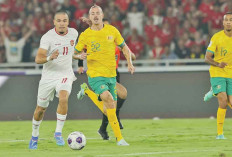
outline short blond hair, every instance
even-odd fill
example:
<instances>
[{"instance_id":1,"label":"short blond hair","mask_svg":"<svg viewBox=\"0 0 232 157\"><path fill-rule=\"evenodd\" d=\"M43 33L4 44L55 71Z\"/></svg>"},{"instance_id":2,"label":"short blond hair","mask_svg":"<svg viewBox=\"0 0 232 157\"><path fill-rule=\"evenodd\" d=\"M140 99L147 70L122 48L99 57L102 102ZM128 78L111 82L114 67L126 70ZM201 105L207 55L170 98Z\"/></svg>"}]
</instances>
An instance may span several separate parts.
<instances>
[{"instance_id":1,"label":"short blond hair","mask_svg":"<svg viewBox=\"0 0 232 157\"><path fill-rule=\"evenodd\" d=\"M95 4L89 9L89 15L91 10L91 9L95 8L99 8L102 13L103 13L103 11L101 7Z\"/></svg>"}]
</instances>

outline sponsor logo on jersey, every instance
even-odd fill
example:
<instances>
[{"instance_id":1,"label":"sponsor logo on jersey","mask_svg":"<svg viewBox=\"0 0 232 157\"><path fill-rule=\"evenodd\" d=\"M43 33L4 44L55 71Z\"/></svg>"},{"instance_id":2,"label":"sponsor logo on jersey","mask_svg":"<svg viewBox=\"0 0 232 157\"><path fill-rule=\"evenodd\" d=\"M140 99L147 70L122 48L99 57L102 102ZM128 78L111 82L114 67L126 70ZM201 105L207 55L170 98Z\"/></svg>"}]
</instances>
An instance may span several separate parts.
<instances>
[{"instance_id":1,"label":"sponsor logo on jersey","mask_svg":"<svg viewBox=\"0 0 232 157\"><path fill-rule=\"evenodd\" d=\"M74 44L74 40L71 40L70 43L71 46L75 45Z\"/></svg>"},{"instance_id":2,"label":"sponsor logo on jersey","mask_svg":"<svg viewBox=\"0 0 232 157\"><path fill-rule=\"evenodd\" d=\"M54 44L57 45L61 45L61 43L56 43L58 44Z\"/></svg>"}]
</instances>

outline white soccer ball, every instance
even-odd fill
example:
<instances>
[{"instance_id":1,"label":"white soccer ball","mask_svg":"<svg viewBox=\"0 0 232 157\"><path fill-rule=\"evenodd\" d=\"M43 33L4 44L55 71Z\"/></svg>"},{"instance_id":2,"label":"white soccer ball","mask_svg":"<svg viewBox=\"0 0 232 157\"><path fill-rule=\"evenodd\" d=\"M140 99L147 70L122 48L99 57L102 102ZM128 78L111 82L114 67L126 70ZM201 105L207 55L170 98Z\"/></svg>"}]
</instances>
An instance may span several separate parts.
<instances>
[{"instance_id":1,"label":"white soccer ball","mask_svg":"<svg viewBox=\"0 0 232 157\"><path fill-rule=\"evenodd\" d=\"M67 142L70 148L76 150L80 150L84 148L86 144L86 138L83 133L76 131L71 133L70 133L67 139Z\"/></svg>"}]
</instances>

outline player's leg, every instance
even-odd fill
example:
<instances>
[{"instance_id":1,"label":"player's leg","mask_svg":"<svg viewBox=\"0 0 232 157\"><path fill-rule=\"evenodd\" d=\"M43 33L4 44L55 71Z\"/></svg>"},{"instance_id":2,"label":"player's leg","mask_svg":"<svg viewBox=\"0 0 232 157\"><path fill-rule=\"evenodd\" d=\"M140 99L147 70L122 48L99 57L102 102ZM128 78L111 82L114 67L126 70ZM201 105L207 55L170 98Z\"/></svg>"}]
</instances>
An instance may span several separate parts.
<instances>
[{"instance_id":1,"label":"player's leg","mask_svg":"<svg viewBox=\"0 0 232 157\"><path fill-rule=\"evenodd\" d=\"M123 129L123 125L121 124L119 115L120 109L122 106L127 96L127 91L125 87L119 83L118 82L116 83L117 95L118 97L117 98L116 115L119 123L120 129ZM108 134L106 130L109 122L108 123L108 119L107 116L103 114L102 123L99 130L98 129L98 133L102 136L103 140L108 140L109 138Z\"/></svg>"},{"instance_id":2,"label":"player's leg","mask_svg":"<svg viewBox=\"0 0 232 157\"><path fill-rule=\"evenodd\" d=\"M120 118L119 113L121 108L125 101L127 97L127 91L125 87L121 84L117 82L116 85L118 99L117 100L116 114L119 122L120 129L123 129L123 126L120 120Z\"/></svg>"},{"instance_id":3,"label":"player's leg","mask_svg":"<svg viewBox=\"0 0 232 157\"><path fill-rule=\"evenodd\" d=\"M38 142L39 132L39 128L41 123L44 116L44 114L46 110L46 108L41 107L37 105L35 110L34 113L32 121L32 135L29 145L29 149L37 149Z\"/></svg>"},{"instance_id":4,"label":"player's leg","mask_svg":"<svg viewBox=\"0 0 232 157\"><path fill-rule=\"evenodd\" d=\"M117 142L118 142L124 138L122 137L120 129L116 115L116 101L114 101L113 97L109 91L104 91L100 96L103 102L105 107L106 107L106 109L108 120L111 126L116 138Z\"/></svg>"},{"instance_id":5,"label":"player's leg","mask_svg":"<svg viewBox=\"0 0 232 157\"><path fill-rule=\"evenodd\" d=\"M223 133L223 127L226 114L227 107L228 101L226 90L227 86L226 84L226 80L227 79L218 77L216 78L212 78L210 79L213 91L217 96L219 105L217 113L217 135L216 139L225 139Z\"/></svg>"},{"instance_id":6,"label":"player's leg","mask_svg":"<svg viewBox=\"0 0 232 157\"><path fill-rule=\"evenodd\" d=\"M209 101L210 99L211 101L211 98L215 97L213 96L217 97L217 95L213 93L212 86L209 91L205 94L204 99L205 102ZM228 104L227 104L232 110L232 106L230 102L228 100Z\"/></svg>"},{"instance_id":7,"label":"player's leg","mask_svg":"<svg viewBox=\"0 0 232 157\"><path fill-rule=\"evenodd\" d=\"M65 144L64 140L62 136L62 131L64 124L66 120L68 108L68 101L69 93L67 91L63 90L62 89L59 93L59 103L57 109L57 122L56 129L54 135L55 140L56 138L56 144L60 146L63 146Z\"/></svg>"},{"instance_id":8,"label":"player's leg","mask_svg":"<svg viewBox=\"0 0 232 157\"><path fill-rule=\"evenodd\" d=\"M37 101L37 105L35 110L34 113L32 121L32 137L29 144L29 149L37 149L37 146L39 134L39 128L41 123L44 116L45 111L49 104L49 101L53 99L54 95L54 85L52 82L45 80L40 80L38 91Z\"/></svg>"},{"instance_id":9,"label":"player's leg","mask_svg":"<svg viewBox=\"0 0 232 157\"><path fill-rule=\"evenodd\" d=\"M122 145L127 146L129 145L123 138L121 134L121 132L118 121L116 114L116 109L117 97L116 82L116 78L108 78L108 82L107 82L109 89L109 91L111 95L111 97L108 97L111 102L112 97L113 99L113 106L109 106L107 107L104 102L104 104L107 108L107 114L108 120L113 130L117 140L117 145ZM109 103L108 105L110 105ZM111 108L112 107L114 108Z\"/></svg>"},{"instance_id":10,"label":"player's leg","mask_svg":"<svg viewBox=\"0 0 232 157\"><path fill-rule=\"evenodd\" d=\"M227 100L228 102L227 97L227 96L226 92L222 92L220 93L219 93L217 97L218 97L219 107L217 113L217 135L216 139L225 139L223 133L223 127L226 114Z\"/></svg>"},{"instance_id":11,"label":"player's leg","mask_svg":"<svg viewBox=\"0 0 232 157\"><path fill-rule=\"evenodd\" d=\"M87 84L85 83L84 83L80 85L81 89L78 93L77 96L77 97L80 101L84 96L85 95L87 95L100 110L105 114L103 108L103 102L98 100L99 96L99 95L95 93L91 90L89 89Z\"/></svg>"},{"instance_id":12,"label":"player's leg","mask_svg":"<svg viewBox=\"0 0 232 157\"><path fill-rule=\"evenodd\" d=\"M70 78L64 78L60 80L58 80L56 88L56 92L58 97L59 97L59 103L57 109L57 122L56 129L54 135L55 140L57 145L62 146L65 144L64 140L62 136L62 130L64 126L64 124L66 120L68 109L68 102L69 94L71 93L72 85L73 80Z\"/></svg>"},{"instance_id":13,"label":"player's leg","mask_svg":"<svg viewBox=\"0 0 232 157\"><path fill-rule=\"evenodd\" d=\"M99 136L100 134L102 138L104 139L102 140L109 140L109 138L108 134L106 130L108 123L108 119L106 115L106 112L104 112L103 107L103 101L99 101L99 95L95 93L91 90L89 89L87 84L85 83L84 83L80 85L81 89L78 93L77 96L77 98L81 100L84 96L85 95L87 95L93 102L102 112L103 113L103 117L102 124L99 130L98 129Z\"/></svg>"}]
</instances>

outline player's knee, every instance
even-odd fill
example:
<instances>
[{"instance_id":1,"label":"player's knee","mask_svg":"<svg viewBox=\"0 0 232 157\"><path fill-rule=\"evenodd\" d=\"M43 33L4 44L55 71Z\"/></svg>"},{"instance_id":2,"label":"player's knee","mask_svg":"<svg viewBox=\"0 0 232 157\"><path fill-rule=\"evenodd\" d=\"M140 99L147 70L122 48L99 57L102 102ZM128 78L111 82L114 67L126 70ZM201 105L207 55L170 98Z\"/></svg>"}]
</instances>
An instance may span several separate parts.
<instances>
[{"instance_id":1,"label":"player's knee","mask_svg":"<svg viewBox=\"0 0 232 157\"><path fill-rule=\"evenodd\" d=\"M126 99L127 97L127 92L126 88L124 88L122 89L117 91L117 93L118 97L122 99Z\"/></svg>"},{"instance_id":2,"label":"player's knee","mask_svg":"<svg viewBox=\"0 0 232 157\"><path fill-rule=\"evenodd\" d=\"M59 100L59 104L64 105L68 103L68 98L66 97L60 97Z\"/></svg>"},{"instance_id":3,"label":"player's knee","mask_svg":"<svg viewBox=\"0 0 232 157\"><path fill-rule=\"evenodd\" d=\"M39 106L37 106L35 112L36 116L37 114L39 118L40 117L43 116L46 110L46 108Z\"/></svg>"},{"instance_id":4,"label":"player's knee","mask_svg":"<svg viewBox=\"0 0 232 157\"><path fill-rule=\"evenodd\" d=\"M114 102L113 98L110 92L106 91L107 92L103 92L101 95L101 99L105 102L110 104Z\"/></svg>"},{"instance_id":5,"label":"player's knee","mask_svg":"<svg viewBox=\"0 0 232 157\"><path fill-rule=\"evenodd\" d=\"M65 91L60 91L59 98L59 104L64 104L64 105L68 103L68 93Z\"/></svg>"},{"instance_id":6,"label":"player's knee","mask_svg":"<svg viewBox=\"0 0 232 157\"><path fill-rule=\"evenodd\" d=\"M120 98L122 99L126 99L127 97L127 90L125 89L122 93L122 94Z\"/></svg>"},{"instance_id":7,"label":"player's knee","mask_svg":"<svg viewBox=\"0 0 232 157\"><path fill-rule=\"evenodd\" d=\"M226 108L228 103L228 101L227 96L222 94L218 94L218 99L220 108Z\"/></svg>"}]
</instances>

